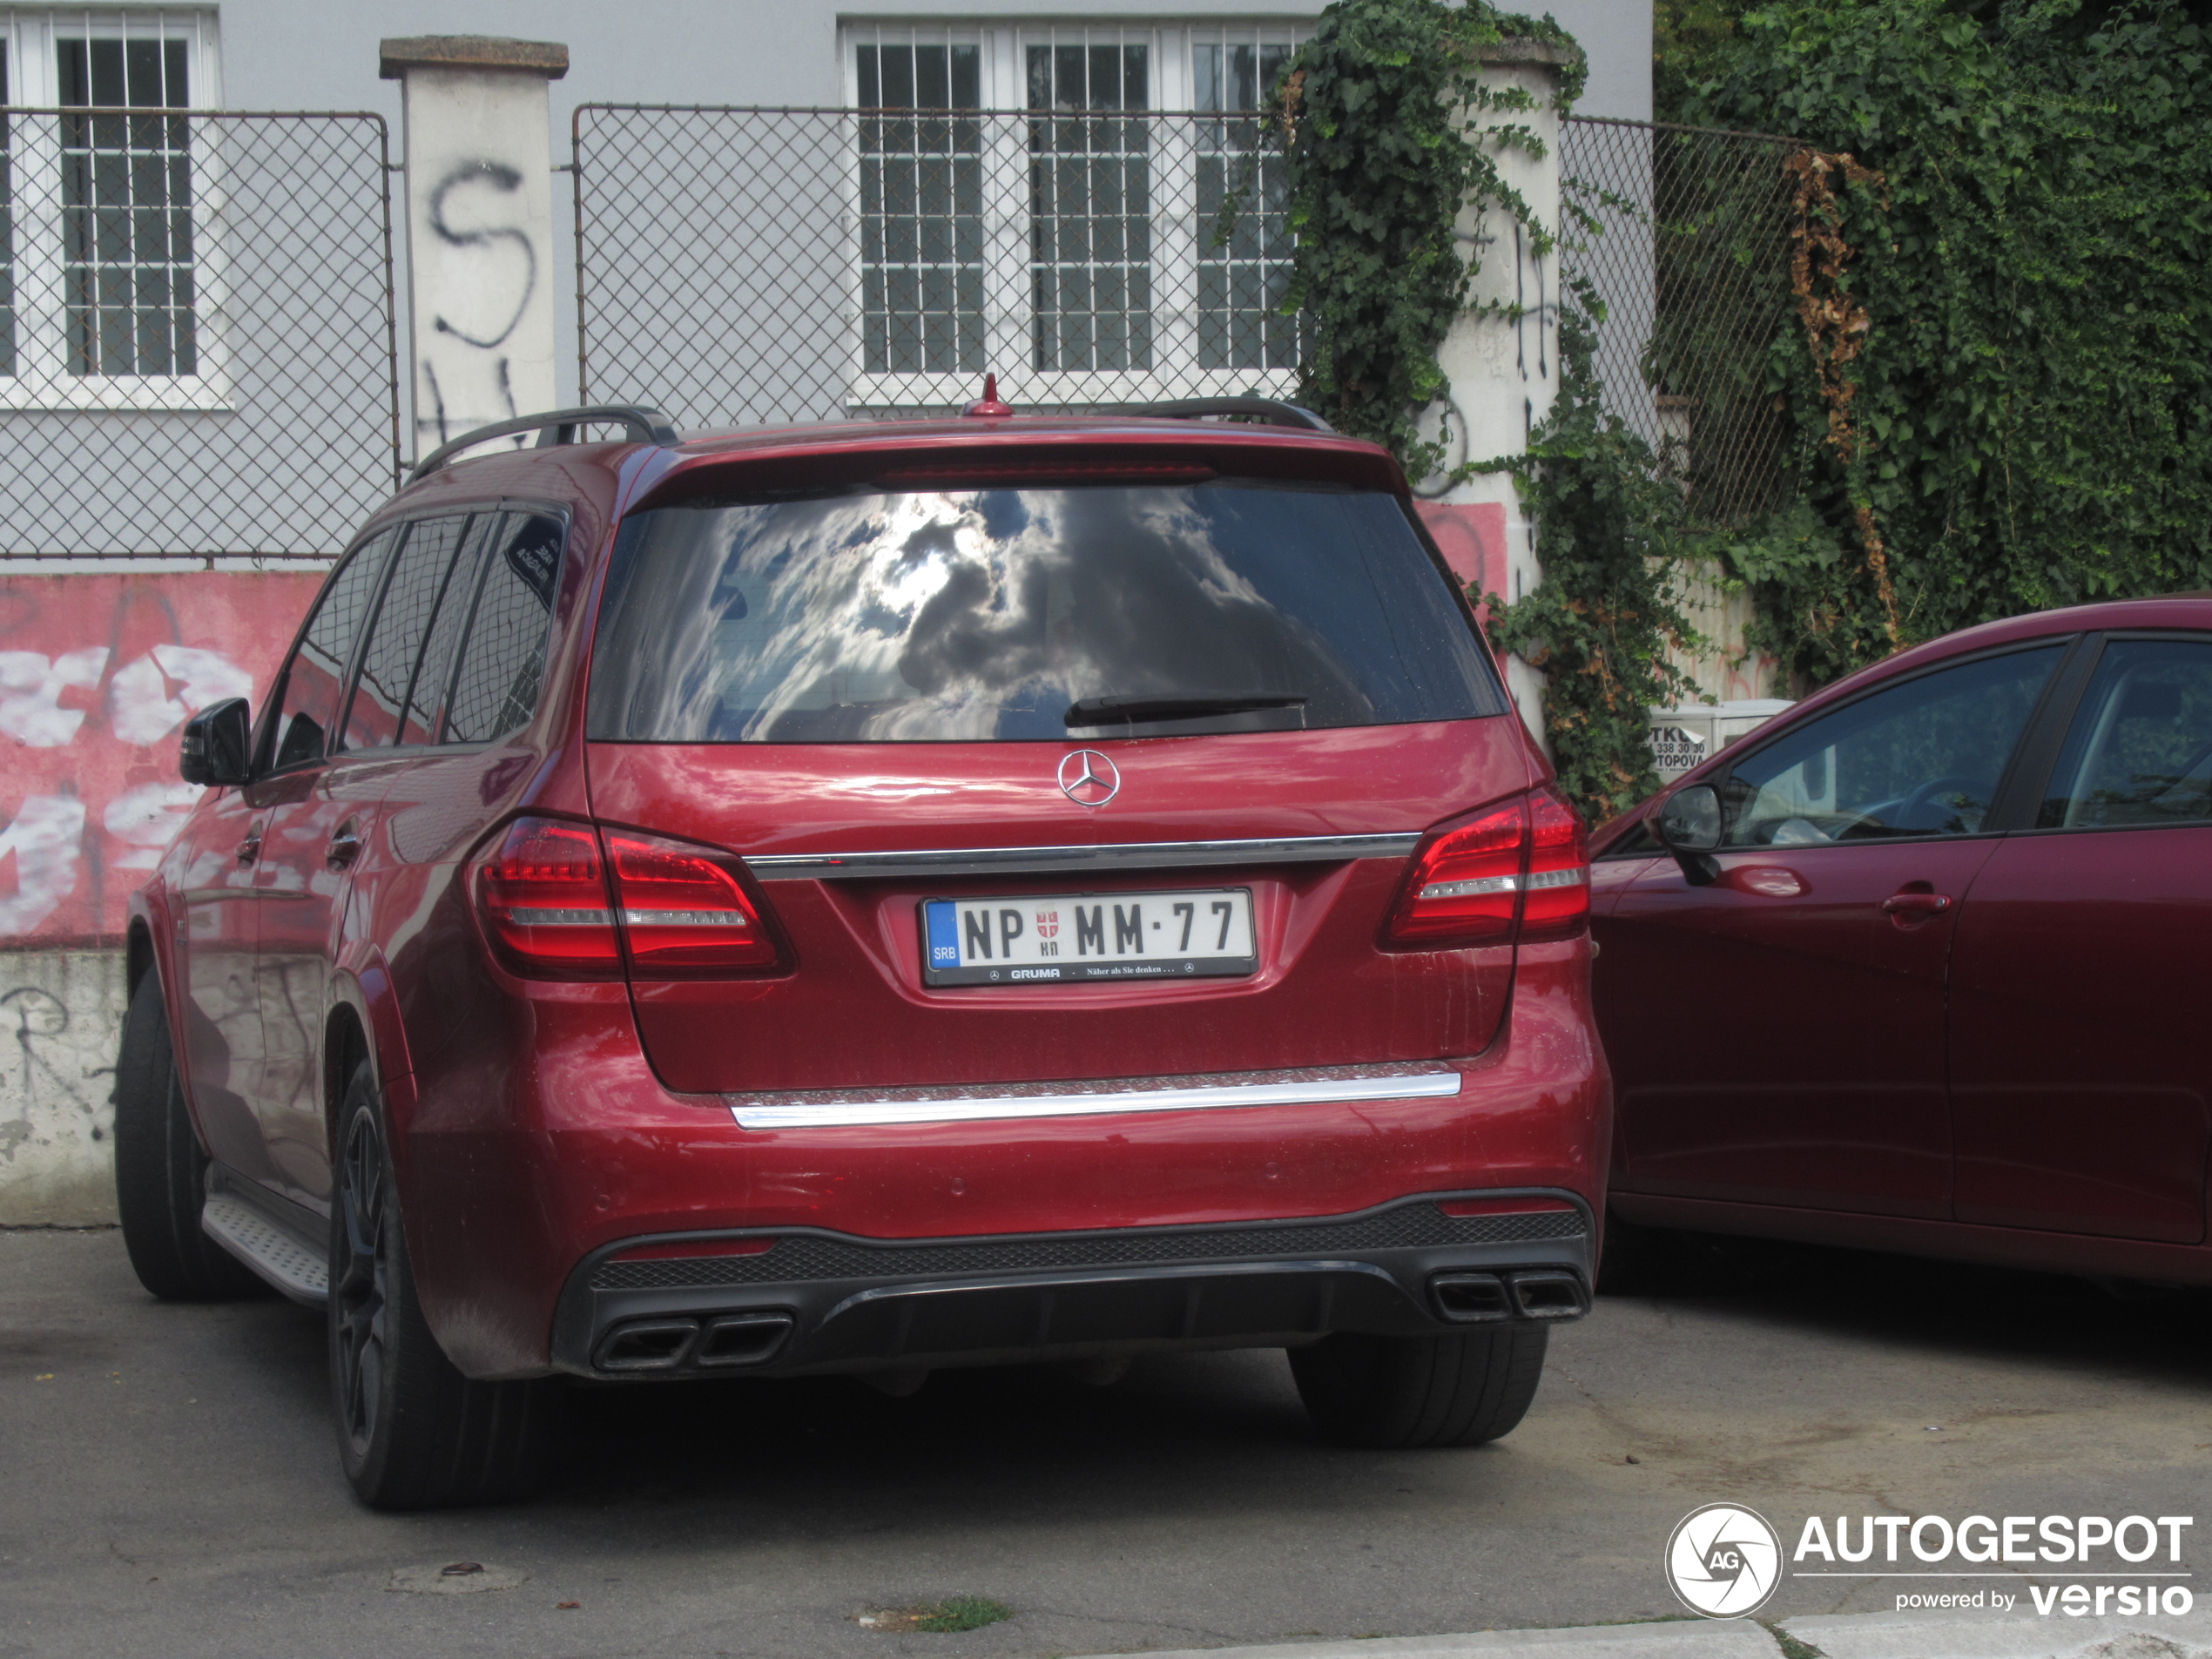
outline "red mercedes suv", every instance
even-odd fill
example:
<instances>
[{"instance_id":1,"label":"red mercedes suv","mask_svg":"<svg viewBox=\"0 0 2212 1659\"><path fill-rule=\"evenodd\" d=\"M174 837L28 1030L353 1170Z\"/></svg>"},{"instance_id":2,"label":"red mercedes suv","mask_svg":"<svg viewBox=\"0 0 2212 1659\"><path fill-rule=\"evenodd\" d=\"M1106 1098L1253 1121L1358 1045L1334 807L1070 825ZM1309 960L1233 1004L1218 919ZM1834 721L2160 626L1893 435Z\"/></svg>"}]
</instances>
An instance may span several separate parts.
<instances>
[{"instance_id":1,"label":"red mercedes suv","mask_svg":"<svg viewBox=\"0 0 2212 1659\"><path fill-rule=\"evenodd\" d=\"M1371 1446L1466 1445L1507 1433L1535 1391L1549 1323L1585 1312L1608 1149L1609 1081L1589 1012L1587 850L1388 455L1289 406L1237 399L1098 416L1018 416L988 396L961 417L680 437L650 409L570 410L482 429L429 457L334 567L256 720L241 701L203 710L185 732L183 775L210 786L132 908L116 1138L124 1235L140 1278L157 1296L208 1298L260 1286L324 1305L342 1465L361 1498L381 1507L489 1501L523 1491L543 1464L563 1377L614 1381L849 1372L899 1393L938 1366L1055 1360L1105 1378L1142 1352L1280 1345L1321 1428ZM538 443L455 462L454 451L535 430Z\"/></svg>"}]
</instances>

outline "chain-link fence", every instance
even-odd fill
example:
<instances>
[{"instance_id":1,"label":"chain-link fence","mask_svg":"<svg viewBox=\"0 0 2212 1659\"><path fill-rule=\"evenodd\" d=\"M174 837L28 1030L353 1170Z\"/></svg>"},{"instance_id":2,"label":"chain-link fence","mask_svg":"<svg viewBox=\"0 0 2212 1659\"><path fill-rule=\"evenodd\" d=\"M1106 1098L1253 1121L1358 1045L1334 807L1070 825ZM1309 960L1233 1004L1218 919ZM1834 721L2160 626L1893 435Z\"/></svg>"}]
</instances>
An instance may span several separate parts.
<instances>
[{"instance_id":1,"label":"chain-link fence","mask_svg":"<svg viewBox=\"0 0 2212 1659\"><path fill-rule=\"evenodd\" d=\"M242 114L101 108L0 111L0 435L9 462L0 471L0 556L331 555L397 483L400 448L387 126L375 114Z\"/></svg>"},{"instance_id":2,"label":"chain-link fence","mask_svg":"<svg viewBox=\"0 0 2212 1659\"><path fill-rule=\"evenodd\" d=\"M1790 276L1792 199L1784 163L1794 147L1790 141L1745 133L1590 118L1567 121L1561 144L1562 193L1577 212L1565 229L1563 259L1568 279L1585 278L1606 307L1595 353L1608 408L1648 443L1684 489L1697 519L1712 526L1741 523L1783 502L1794 487L1797 454L1786 412L1770 380L1776 344L1794 324Z\"/></svg>"},{"instance_id":3,"label":"chain-link fence","mask_svg":"<svg viewBox=\"0 0 2212 1659\"><path fill-rule=\"evenodd\" d=\"M1070 408L1206 395L1287 395L1295 384L1299 330L1280 310L1291 272L1282 163L1252 115L649 108L585 105L576 111L574 130L581 393L587 401L647 401L687 427L741 425L955 409L979 395L985 370L996 371L1001 393L1028 408Z\"/></svg>"},{"instance_id":4,"label":"chain-link fence","mask_svg":"<svg viewBox=\"0 0 2212 1659\"><path fill-rule=\"evenodd\" d=\"M1292 395L1302 341L1297 319L1281 314L1292 253L1281 152L1256 115L583 106L573 121L581 394L588 401L651 403L687 427L745 425L955 409L976 395L987 368L1022 407L1065 408L1201 395ZM1562 185L1580 212L1562 257L1605 302L1597 359L1609 402L1683 482L1702 519L1736 523L1778 501L1790 486L1788 427L1767 386L1770 348L1790 319L1786 142L1729 132L1572 118L1562 138Z\"/></svg>"}]
</instances>

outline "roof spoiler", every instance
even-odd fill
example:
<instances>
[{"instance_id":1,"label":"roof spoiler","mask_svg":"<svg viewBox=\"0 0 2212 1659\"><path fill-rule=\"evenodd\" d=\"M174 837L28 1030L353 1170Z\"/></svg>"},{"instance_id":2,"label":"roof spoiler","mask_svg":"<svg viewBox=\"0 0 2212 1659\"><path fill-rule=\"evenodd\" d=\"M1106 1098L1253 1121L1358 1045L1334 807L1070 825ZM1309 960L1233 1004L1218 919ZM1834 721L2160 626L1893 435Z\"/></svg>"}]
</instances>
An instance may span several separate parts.
<instances>
[{"instance_id":1,"label":"roof spoiler","mask_svg":"<svg viewBox=\"0 0 2212 1659\"><path fill-rule=\"evenodd\" d=\"M665 448L676 446L680 437L667 416L658 410L637 406L603 405L568 408L512 419L475 428L439 447L414 467L408 479L409 485L442 469L454 455L490 439L535 431L539 433L536 447L551 447L576 442L578 428L590 423L621 423L628 441Z\"/></svg>"},{"instance_id":2,"label":"roof spoiler","mask_svg":"<svg viewBox=\"0 0 2212 1659\"><path fill-rule=\"evenodd\" d=\"M1184 419L1200 419L1211 416L1244 416L1261 423L1332 434L1336 429L1317 413L1290 402L1257 396L1223 396L1172 400L1155 403L1109 406L1099 412L1140 417Z\"/></svg>"}]
</instances>

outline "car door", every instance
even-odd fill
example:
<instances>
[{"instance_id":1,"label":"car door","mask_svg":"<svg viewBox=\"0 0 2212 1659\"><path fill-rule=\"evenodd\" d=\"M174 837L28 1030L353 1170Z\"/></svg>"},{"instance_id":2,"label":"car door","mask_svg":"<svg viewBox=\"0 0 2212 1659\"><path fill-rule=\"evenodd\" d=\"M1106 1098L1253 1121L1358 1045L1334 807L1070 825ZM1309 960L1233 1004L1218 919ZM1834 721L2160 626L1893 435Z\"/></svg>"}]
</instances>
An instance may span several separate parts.
<instances>
[{"instance_id":1,"label":"car door","mask_svg":"<svg viewBox=\"0 0 2212 1659\"><path fill-rule=\"evenodd\" d=\"M2184 1244L2204 1237L2207 1152L2212 1143L2203 1002L2212 979L2212 637L2200 634L2101 640L2047 781L2037 790L2034 826L2006 840L1979 879L1956 942L1952 1039L1952 1103L1957 1140L1957 1216L1961 1221Z\"/></svg>"},{"instance_id":2,"label":"car door","mask_svg":"<svg viewBox=\"0 0 2212 1659\"><path fill-rule=\"evenodd\" d=\"M537 757L506 742L535 710L544 658L548 607L563 538L563 520L550 513L509 512L475 517L417 676L403 738L418 758L396 776L381 805L384 832L356 887L354 910L385 954L413 1062L421 1066L471 1015L482 984L459 869L464 858L535 772Z\"/></svg>"},{"instance_id":3,"label":"car door","mask_svg":"<svg viewBox=\"0 0 2212 1659\"><path fill-rule=\"evenodd\" d=\"M380 801L404 759L398 743L415 672L469 518L461 515L417 520L406 527L383 583L373 594L339 718L320 753L308 753L304 741L270 788L270 812L257 879L260 892L258 957L265 1057L256 1109L269 1153L292 1197L319 1205L327 1198L329 1163L321 1064L323 1026L328 1008L330 966L354 864L374 833Z\"/></svg>"},{"instance_id":4,"label":"car door","mask_svg":"<svg viewBox=\"0 0 2212 1659\"><path fill-rule=\"evenodd\" d=\"M1694 886L1671 860L1649 866L1596 924L1602 951L1595 980L1601 1028L1616 1074L1620 1186L1654 1194L1929 1217L1950 1214L1951 1136L1945 1087L1945 974L1960 901L1998 841L1986 822L2010 762L2066 644L2041 642L1915 673L1764 734L1718 780L1724 815L1717 879Z\"/></svg>"},{"instance_id":5,"label":"car door","mask_svg":"<svg viewBox=\"0 0 2212 1659\"><path fill-rule=\"evenodd\" d=\"M195 843L188 853L182 887L185 918L182 947L181 1046L202 1128L214 1158L253 1179L283 1185L266 1141L259 1105L266 1066L263 986L258 969L263 887L260 877L272 820L293 781L274 773L273 757L287 728L295 747L320 736L334 718L345 656L351 649L351 631L382 571L393 534L385 530L366 539L343 557L320 594L293 655L273 684L261 727L260 759L254 779L241 788L223 790L193 819Z\"/></svg>"}]
</instances>

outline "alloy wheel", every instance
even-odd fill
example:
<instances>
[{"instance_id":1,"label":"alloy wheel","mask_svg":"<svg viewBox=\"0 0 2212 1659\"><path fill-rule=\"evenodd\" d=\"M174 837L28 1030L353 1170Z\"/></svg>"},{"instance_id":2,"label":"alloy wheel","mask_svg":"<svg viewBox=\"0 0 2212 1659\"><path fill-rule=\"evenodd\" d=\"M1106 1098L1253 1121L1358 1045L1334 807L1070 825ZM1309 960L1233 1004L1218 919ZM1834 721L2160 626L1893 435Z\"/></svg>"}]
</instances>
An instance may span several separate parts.
<instances>
[{"instance_id":1,"label":"alloy wheel","mask_svg":"<svg viewBox=\"0 0 2212 1659\"><path fill-rule=\"evenodd\" d=\"M340 1166L338 1195L341 1227L332 1286L335 1340L334 1360L343 1426L355 1457L366 1455L374 1435L386 1361L389 1259L386 1168L381 1136L373 1111L357 1110L349 1124Z\"/></svg>"}]
</instances>

